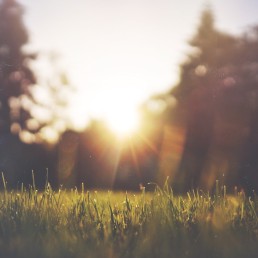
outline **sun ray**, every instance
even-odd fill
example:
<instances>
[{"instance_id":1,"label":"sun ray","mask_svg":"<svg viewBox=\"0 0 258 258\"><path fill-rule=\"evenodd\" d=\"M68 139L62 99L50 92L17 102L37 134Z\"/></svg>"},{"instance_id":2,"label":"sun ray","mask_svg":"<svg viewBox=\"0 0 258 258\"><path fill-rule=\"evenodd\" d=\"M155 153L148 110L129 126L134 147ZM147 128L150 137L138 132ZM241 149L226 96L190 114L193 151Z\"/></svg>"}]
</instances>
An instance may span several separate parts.
<instances>
[{"instance_id":1,"label":"sun ray","mask_svg":"<svg viewBox=\"0 0 258 258\"><path fill-rule=\"evenodd\" d=\"M156 146L155 145L155 144L150 141L147 137L142 134L144 133L140 133L139 136L143 141L155 154L159 154L159 153Z\"/></svg>"},{"instance_id":2,"label":"sun ray","mask_svg":"<svg viewBox=\"0 0 258 258\"><path fill-rule=\"evenodd\" d=\"M139 161L138 163L137 155L135 151L135 147L132 141L131 140L129 144L130 146L130 150L131 154L134 167L136 169L136 173L137 173L139 177L141 177L140 172Z\"/></svg>"}]
</instances>

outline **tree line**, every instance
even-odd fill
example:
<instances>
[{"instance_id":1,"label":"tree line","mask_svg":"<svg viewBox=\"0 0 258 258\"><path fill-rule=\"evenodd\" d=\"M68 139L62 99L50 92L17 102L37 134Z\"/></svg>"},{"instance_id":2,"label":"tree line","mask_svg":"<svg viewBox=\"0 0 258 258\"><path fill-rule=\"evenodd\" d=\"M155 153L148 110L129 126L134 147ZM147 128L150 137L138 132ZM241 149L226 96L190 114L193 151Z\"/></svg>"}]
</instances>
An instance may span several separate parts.
<instances>
[{"instance_id":1,"label":"tree line","mask_svg":"<svg viewBox=\"0 0 258 258\"><path fill-rule=\"evenodd\" d=\"M50 107L40 101L34 93L33 87L37 87L37 77L30 65L32 61L38 58L38 53L27 53L22 49L28 42L28 33L23 22L24 8L14 0L2 0L0 4L0 126L1 149L0 166L11 182L28 180L32 169L39 171L39 181L43 183L47 169L55 184L79 185L84 181L88 187L128 188L137 189L140 184L145 185L150 181L161 183L169 176L171 184L176 191L186 191L192 188L211 189L218 179L232 187L237 186L243 188L247 191L258 190L257 176L258 164L258 55L258 26L253 26L240 35L232 35L217 29L212 8L207 8L202 12L199 24L189 43L191 49L180 66L180 79L178 84L173 86L169 92L161 93L146 100L141 109L142 121L142 129L123 146L116 145L114 137L100 121L94 121L84 132L80 133L63 128L56 132L61 138L51 149L45 147L42 131L56 128L55 121L65 119L53 111L66 106L67 100L61 99L57 94L62 90L70 89L66 78L60 75L58 86L49 83L48 87L56 108ZM47 111L49 115L46 119L38 119L36 110ZM26 139L31 141L29 146Z\"/></svg>"}]
</instances>

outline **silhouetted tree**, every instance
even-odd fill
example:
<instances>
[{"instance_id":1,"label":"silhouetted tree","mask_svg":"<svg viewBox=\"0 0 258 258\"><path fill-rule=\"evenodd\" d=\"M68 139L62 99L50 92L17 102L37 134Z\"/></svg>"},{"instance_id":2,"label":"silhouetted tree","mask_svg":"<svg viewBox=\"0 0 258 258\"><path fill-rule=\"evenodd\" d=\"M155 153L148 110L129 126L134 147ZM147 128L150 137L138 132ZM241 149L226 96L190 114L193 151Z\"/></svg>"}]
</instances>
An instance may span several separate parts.
<instances>
[{"instance_id":1,"label":"silhouetted tree","mask_svg":"<svg viewBox=\"0 0 258 258\"><path fill-rule=\"evenodd\" d=\"M258 129L258 79L257 75L258 73L258 27L254 26L245 33L241 38L240 45L241 49L238 56L238 69L236 69L236 75L239 81L238 94L236 94L236 105L238 105L237 113L243 114L245 130L245 140L242 149L241 164L239 171L241 186L246 190L248 194L252 194L253 189L257 194L258 190L258 139L257 135Z\"/></svg>"},{"instance_id":2,"label":"silhouetted tree","mask_svg":"<svg viewBox=\"0 0 258 258\"><path fill-rule=\"evenodd\" d=\"M170 93L177 98L178 104L176 109L178 113L184 117L186 128L186 139L180 167L176 181L180 190L199 187L212 187L216 179L226 180L228 184L246 186L249 181L249 187L255 187L252 183L256 177L254 171L257 167L255 151L258 145L255 135L257 131L258 83L257 77L258 67L258 34L255 28L248 32L243 36L235 36L219 31L215 26L212 10L208 8L202 13L201 21L196 33L189 42L194 49L192 53L188 55L188 59L181 65L181 75L179 84ZM253 169L247 169L245 164L249 164ZM248 178L245 182L240 178ZM222 179L224 173L226 179ZM243 162L243 157L247 158Z\"/></svg>"},{"instance_id":3,"label":"silhouetted tree","mask_svg":"<svg viewBox=\"0 0 258 258\"><path fill-rule=\"evenodd\" d=\"M0 132L10 132L11 128L15 131L19 124L22 128L27 117L29 115L22 109L21 104L17 97L21 96L24 94L29 94L28 90L28 86L36 82L33 73L29 67L29 60L33 59L35 55L28 54L23 51L23 47L28 41L28 34L23 22L22 18L24 11L21 5L14 0L2 0L0 3L0 106L1 104L0 113Z\"/></svg>"},{"instance_id":4,"label":"silhouetted tree","mask_svg":"<svg viewBox=\"0 0 258 258\"><path fill-rule=\"evenodd\" d=\"M214 116L214 108L216 100L216 85L220 77L216 78L218 69L227 64L228 60L224 55L229 50L235 42L234 38L217 30L214 24L214 18L211 9L206 9L202 14L201 21L196 33L189 43L194 49L193 53L188 56L188 60L181 65L181 73L180 82L174 90L173 88L173 94L178 98L178 110L182 109L186 120L186 125L187 129L186 140L183 157L179 171L177 182L180 188L183 186L186 190L192 187L195 188L199 186L201 174L205 166L205 163L208 158L210 146L212 139Z\"/></svg>"},{"instance_id":5,"label":"silhouetted tree","mask_svg":"<svg viewBox=\"0 0 258 258\"><path fill-rule=\"evenodd\" d=\"M56 165L58 156L56 148L49 149L32 143L56 143L60 134L61 134L69 127L73 126L67 110L72 99L73 90L64 73L58 67L55 58L47 56L48 66L52 72L48 78L42 78L41 74L37 74L34 62L42 61L42 55L28 53L24 48L28 42L29 38L28 33L23 21L24 8L15 0L0 0L0 139L1 143L0 148L0 165L1 171L5 173L9 186L15 187L20 182L29 182L31 178L31 170L35 171L36 177L40 178L38 185L44 185L46 170L49 169L49 177L52 183L57 184ZM32 145L25 145L28 143Z\"/></svg>"}]
</instances>

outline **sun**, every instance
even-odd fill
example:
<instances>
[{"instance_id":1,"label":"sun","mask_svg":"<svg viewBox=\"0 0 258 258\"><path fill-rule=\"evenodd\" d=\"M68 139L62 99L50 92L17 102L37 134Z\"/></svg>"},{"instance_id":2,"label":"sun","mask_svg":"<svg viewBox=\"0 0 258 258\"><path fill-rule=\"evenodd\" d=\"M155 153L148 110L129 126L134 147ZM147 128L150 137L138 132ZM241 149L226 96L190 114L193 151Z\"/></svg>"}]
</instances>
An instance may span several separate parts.
<instances>
[{"instance_id":1,"label":"sun","mask_svg":"<svg viewBox=\"0 0 258 258\"><path fill-rule=\"evenodd\" d=\"M89 125L91 120L96 120L103 121L107 127L114 135L120 139L125 139L135 134L140 127L140 116L139 107L142 102L141 97L137 91L129 90L123 90L116 88L112 88L111 86L106 90L104 89L101 94L97 94L92 98L87 101L85 100L86 92L80 91L76 98L72 102L74 103L73 108L70 109L70 116L72 117L72 121L74 125L82 124Z\"/></svg>"},{"instance_id":2,"label":"sun","mask_svg":"<svg viewBox=\"0 0 258 258\"><path fill-rule=\"evenodd\" d=\"M130 136L136 132L139 126L139 116L137 110L136 111L133 107L127 106L125 106L118 109L111 110L111 106L109 109L109 113L107 113L104 119L108 127L117 137L122 138L126 138L126 137Z\"/></svg>"},{"instance_id":3,"label":"sun","mask_svg":"<svg viewBox=\"0 0 258 258\"><path fill-rule=\"evenodd\" d=\"M130 136L135 133L138 129L140 121L139 116L139 112L138 108L139 104L137 100L137 95L129 90L125 95L118 91L110 91L105 95L106 99L100 99L101 105L98 106L100 110L100 119L104 121L106 125L117 137L121 138L125 138Z\"/></svg>"},{"instance_id":4,"label":"sun","mask_svg":"<svg viewBox=\"0 0 258 258\"><path fill-rule=\"evenodd\" d=\"M111 91L106 92L105 99L101 100L102 105L100 106L102 115L102 119L106 124L109 129L119 138L126 138L134 134L139 128L140 121L139 114L139 106L141 102L139 100L139 95L133 89L129 90L123 90L115 88L114 91L110 90Z\"/></svg>"}]
</instances>

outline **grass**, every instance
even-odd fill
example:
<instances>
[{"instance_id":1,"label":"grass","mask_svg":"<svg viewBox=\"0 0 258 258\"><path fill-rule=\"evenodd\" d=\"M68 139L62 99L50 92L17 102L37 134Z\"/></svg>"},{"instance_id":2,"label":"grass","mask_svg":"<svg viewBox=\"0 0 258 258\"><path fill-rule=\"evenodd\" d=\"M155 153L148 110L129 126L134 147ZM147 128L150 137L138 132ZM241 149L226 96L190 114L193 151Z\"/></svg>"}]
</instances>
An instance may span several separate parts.
<instances>
[{"instance_id":1,"label":"grass","mask_svg":"<svg viewBox=\"0 0 258 258\"><path fill-rule=\"evenodd\" d=\"M156 190L152 193L146 193L143 187L141 193L123 193L88 191L83 189L79 192L76 188L71 190L61 189L53 191L47 182L44 192L38 192L34 183L26 189L23 185L19 191L8 191L3 176L4 190L0 196L0 257L63 257L108 257L137 257L141 258L148 257L173 257L177 258L186 257L215 257L257 257L258 249L258 221L257 217L258 207L258 198L247 198L243 193L239 192L234 195L227 195L225 186L220 187L217 183L215 194L211 196L198 190L190 192L184 196L174 196L173 192L166 183L162 188L156 186Z\"/></svg>"}]
</instances>

